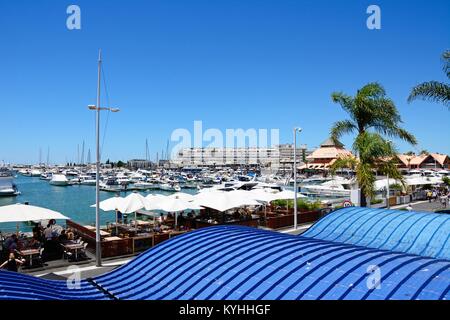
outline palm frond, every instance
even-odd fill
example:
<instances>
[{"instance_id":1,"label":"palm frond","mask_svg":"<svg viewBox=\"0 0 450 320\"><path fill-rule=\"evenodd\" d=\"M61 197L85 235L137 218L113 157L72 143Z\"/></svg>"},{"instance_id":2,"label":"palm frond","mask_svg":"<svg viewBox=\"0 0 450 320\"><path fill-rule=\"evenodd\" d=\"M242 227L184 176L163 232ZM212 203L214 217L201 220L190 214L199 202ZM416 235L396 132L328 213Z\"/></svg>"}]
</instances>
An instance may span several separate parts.
<instances>
[{"instance_id":1,"label":"palm frond","mask_svg":"<svg viewBox=\"0 0 450 320\"><path fill-rule=\"evenodd\" d=\"M331 138L336 144L338 140L343 134L345 134L353 132L357 129L355 124L353 123L349 120L342 120L344 121L339 121L335 122L331 130Z\"/></svg>"},{"instance_id":2,"label":"palm frond","mask_svg":"<svg viewBox=\"0 0 450 320\"><path fill-rule=\"evenodd\" d=\"M448 107L450 107L450 86L444 83L441 83L437 81L428 81L430 82L425 82L418 85L413 88L409 97L408 98L408 102L411 102L417 99L421 99L427 101L438 102L442 103Z\"/></svg>"},{"instance_id":3,"label":"palm frond","mask_svg":"<svg viewBox=\"0 0 450 320\"><path fill-rule=\"evenodd\" d=\"M352 97L347 95L342 92L333 92L331 96L332 100L334 103L338 103L344 110L350 114L354 113L353 112L353 108L354 102Z\"/></svg>"},{"instance_id":4,"label":"palm frond","mask_svg":"<svg viewBox=\"0 0 450 320\"><path fill-rule=\"evenodd\" d=\"M446 50L443 54L442 57L444 67L443 68L445 74L446 72L447 77L450 78L450 50Z\"/></svg>"}]
</instances>

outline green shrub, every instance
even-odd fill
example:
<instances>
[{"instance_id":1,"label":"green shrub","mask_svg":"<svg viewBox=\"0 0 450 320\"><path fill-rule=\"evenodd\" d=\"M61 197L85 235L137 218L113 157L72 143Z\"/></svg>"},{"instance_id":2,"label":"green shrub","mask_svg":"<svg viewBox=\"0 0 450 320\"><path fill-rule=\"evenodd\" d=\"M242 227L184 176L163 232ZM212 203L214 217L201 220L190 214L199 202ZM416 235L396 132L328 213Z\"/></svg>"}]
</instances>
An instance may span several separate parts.
<instances>
[{"instance_id":1,"label":"green shrub","mask_svg":"<svg viewBox=\"0 0 450 320\"><path fill-rule=\"evenodd\" d=\"M306 201L303 199L297 199L297 209L303 211L311 211L320 209L322 206L321 202L319 201L312 202ZM294 206L294 200L274 200L276 201L272 201L272 205L276 206L285 207L289 204L289 208L293 208Z\"/></svg>"}]
</instances>

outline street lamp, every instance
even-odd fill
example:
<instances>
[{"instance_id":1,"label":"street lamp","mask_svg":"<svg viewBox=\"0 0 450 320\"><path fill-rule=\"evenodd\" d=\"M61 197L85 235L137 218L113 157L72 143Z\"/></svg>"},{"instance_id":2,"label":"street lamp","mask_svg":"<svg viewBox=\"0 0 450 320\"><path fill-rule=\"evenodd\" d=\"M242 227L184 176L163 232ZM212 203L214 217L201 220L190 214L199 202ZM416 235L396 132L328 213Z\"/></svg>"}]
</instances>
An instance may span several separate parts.
<instances>
[{"instance_id":1,"label":"street lamp","mask_svg":"<svg viewBox=\"0 0 450 320\"><path fill-rule=\"evenodd\" d=\"M100 200L99 193L100 162L100 111L104 110L112 112L119 112L121 109L115 108L100 107L100 95L101 73L101 50L99 51L98 68L98 76L97 99L97 105L88 105L88 109L91 110L96 111L96 263L97 267L101 267L101 244L100 227L99 204Z\"/></svg>"},{"instance_id":2,"label":"street lamp","mask_svg":"<svg viewBox=\"0 0 450 320\"><path fill-rule=\"evenodd\" d=\"M387 203L386 208L389 209L390 209L390 205L389 201L390 195L390 187L389 176L389 172L387 172L387 195L386 199ZM387 142L389 145L393 142L391 140L387 140Z\"/></svg>"},{"instance_id":3,"label":"street lamp","mask_svg":"<svg viewBox=\"0 0 450 320\"><path fill-rule=\"evenodd\" d=\"M301 132L302 130L301 128L297 127L296 126L293 130L294 140L294 169L293 167L294 173L294 230L298 229L297 228L297 194L298 190L297 185L297 161L296 157L297 141L297 132Z\"/></svg>"}]
</instances>

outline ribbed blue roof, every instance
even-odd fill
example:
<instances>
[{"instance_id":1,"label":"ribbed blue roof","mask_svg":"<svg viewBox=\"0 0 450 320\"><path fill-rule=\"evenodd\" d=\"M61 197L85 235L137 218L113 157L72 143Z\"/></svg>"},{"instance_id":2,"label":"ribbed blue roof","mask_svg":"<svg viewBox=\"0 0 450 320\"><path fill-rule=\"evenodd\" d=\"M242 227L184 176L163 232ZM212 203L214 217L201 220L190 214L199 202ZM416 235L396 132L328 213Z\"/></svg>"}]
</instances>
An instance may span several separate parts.
<instances>
[{"instance_id":1,"label":"ribbed blue roof","mask_svg":"<svg viewBox=\"0 0 450 320\"><path fill-rule=\"evenodd\" d=\"M396 210L372 209L357 207L348 207L333 212L318 222L303 235L307 237L350 244L372 248L408 253L430 257L450 260L450 215L425 212L412 212Z\"/></svg>"},{"instance_id":2,"label":"ribbed blue roof","mask_svg":"<svg viewBox=\"0 0 450 320\"><path fill-rule=\"evenodd\" d=\"M426 218L419 219L414 225L423 227L417 229L416 240L409 240L409 232L404 232L402 227L393 228L394 232L388 233L392 239L403 239L398 246L392 245L393 251L385 247L376 248L350 243L350 239L368 244L381 242L392 243L380 237L387 237L380 226L376 227L379 232L373 232L361 221L351 223L351 228L345 228L345 218L352 222L351 212L357 213L366 221L376 215L377 210L352 208L336 211L320 221L304 236L295 236L252 228L233 226L220 226L202 229L173 238L145 252L127 264L107 274L82 282L82 289L72 290L65 288L65 282L43 280L24 275L0 272L0 298L45 299L103 299L107 298L128 299L450 299L450 263L448 259L437 258L403 252L397 248L413 248L422 243L422 232L433 234L436 239L441 237L438 225ZM371 289L366 283L371 278L370 267L374 265L378 266L381 273L381 289ZM371 242L364 239L367 233L374 237ZM435 233L428 230L429 223L435 226ZM428 253L428 246L419 246L420 250ZM392 215L409 213L390 211ZM342 242L336 241L340 235ZM446 228L447 238L450 230ZM342 230L337 233L331 230Z\"/></svg>"}]
</instances>

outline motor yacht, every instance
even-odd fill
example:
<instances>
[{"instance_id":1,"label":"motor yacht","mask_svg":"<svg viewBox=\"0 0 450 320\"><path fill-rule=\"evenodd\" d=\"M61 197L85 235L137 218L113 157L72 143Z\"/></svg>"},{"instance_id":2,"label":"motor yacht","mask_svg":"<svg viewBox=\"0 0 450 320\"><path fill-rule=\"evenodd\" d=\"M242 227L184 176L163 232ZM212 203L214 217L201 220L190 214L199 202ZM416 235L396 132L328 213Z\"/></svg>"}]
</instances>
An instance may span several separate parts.
<instances>
[{"instance_id":1,"label":"motor yacht","mask_svg":"<svg viewBox=\"0 0 450 320\"><path fill-rule=\"evenodd\" d=\"M52 178L49 182L51 185L58 186L65 186L69 185L69 181L65 175L61 174L54 174L53 173Z\"/></svg>"},{"instance_id":2,"label":"motor yacht","mask_svg":"<svg viewBox=\"0 0 450 320\"><path fill-rule=\"evenodd\" d=\"M20 194L14 182L13 183L14 178L11 171L5 167L1 167L0 170L0 196L16 196Z\"/></svg>"}]
</instances>

